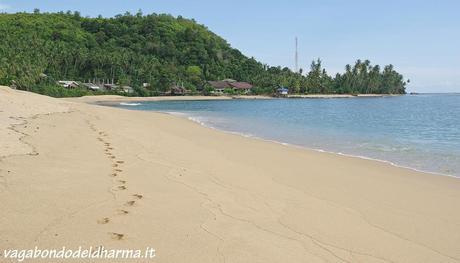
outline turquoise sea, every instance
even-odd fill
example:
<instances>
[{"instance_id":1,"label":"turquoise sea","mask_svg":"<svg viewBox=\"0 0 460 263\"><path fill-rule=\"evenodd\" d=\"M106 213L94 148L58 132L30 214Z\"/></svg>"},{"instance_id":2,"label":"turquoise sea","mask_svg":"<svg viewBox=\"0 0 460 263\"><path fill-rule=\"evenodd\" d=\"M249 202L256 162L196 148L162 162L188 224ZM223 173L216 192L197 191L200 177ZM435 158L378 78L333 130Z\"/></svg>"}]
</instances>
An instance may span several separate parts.
<instances>
[{"instance_id":1,"label":"turquoise sea","mask_svg":"<svg viewBox=\"0 0 460 263\"><path fill-rule=\"evenodd\" d=\"M390 162L392 164L424 171L460 177L460 94L422 94L416 95L358 98L246 100L192 101L174 101L121 103L118 107L141 110L166 112L183 116L209 127L240 134L314 149Z\"/></svg>"}]
</instances>

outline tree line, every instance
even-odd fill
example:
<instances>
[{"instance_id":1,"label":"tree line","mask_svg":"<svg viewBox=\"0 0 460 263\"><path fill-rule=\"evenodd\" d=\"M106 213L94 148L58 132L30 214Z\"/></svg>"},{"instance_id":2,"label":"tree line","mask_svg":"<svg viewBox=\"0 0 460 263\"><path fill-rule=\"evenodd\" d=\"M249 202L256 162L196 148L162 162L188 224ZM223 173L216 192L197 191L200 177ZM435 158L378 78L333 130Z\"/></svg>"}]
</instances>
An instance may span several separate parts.
<instances>
[{"instance_id":1,"label":"tree line","mask_svg":"<svg viewBox=\"0 0 460 263\"><path fill-rule=\"evenodd\" d=\"M244 55L220 37L193 20L164 14L132 14L128 13L110 18L96 17L82 17L79 12L40 13L37 9L32 13L0 14L0 85L15 85L21 89L46 92L47 87L54 85L55 80L75 80L85 82L96 79L112 80L121 85L129 85L135 88L136 95L145 96L153 95L166 91L175 83L180 83L194 92L209 80L233 79L249 82L254 85L254 93L272 93L280 86L288 87L291 93L387 93L398 94L405 93L405 81L402 75L395 71L392 65L381 68L377 65L372 66L368 60L363 61L359 60L352 66L346 64L345 73L329 76L319 60L313 61L308 72L294 72L287 68L268 66ZM144 87L143 83L150 84Z\"/></svg>"}]
</instances>

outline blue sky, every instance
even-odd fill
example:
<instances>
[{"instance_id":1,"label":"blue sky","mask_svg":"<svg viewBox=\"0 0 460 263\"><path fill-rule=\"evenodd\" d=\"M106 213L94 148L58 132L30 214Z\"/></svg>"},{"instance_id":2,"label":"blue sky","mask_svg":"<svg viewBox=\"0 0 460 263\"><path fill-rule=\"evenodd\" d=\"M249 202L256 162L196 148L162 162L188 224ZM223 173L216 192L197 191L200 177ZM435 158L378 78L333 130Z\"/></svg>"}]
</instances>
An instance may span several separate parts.
<instances>
[{"instance_id":1,"label":"blue sky","mask_svg":"<svg viewBox=\"0 0 460 263\"><path fill-rule=\"evenodd\" d=\"M393 64L398 71L411 80L408 91L427 92L460 92L460 0L421 1L409 0L364 1L360 0L351 1L339 0L305 1L235 0L231 1L207 0L198 1L190 0L87 1L89 0L34 1L0 0L0 11L5 12L31 11L35 8L45 11L78 10L85 16L112 16L128 11L135 13L140 9L145 13L166 13L192 18L226 39L232 46L241 50L245 55L254 57L260 61L272 65L294 67L294 39L296 35L299 40L299 63L302 68L307 69L312 59L320 57L329 73L342 72L346 63L352 64L356 59L368 59L375 64Z\"/></svg>"}]
</instances>

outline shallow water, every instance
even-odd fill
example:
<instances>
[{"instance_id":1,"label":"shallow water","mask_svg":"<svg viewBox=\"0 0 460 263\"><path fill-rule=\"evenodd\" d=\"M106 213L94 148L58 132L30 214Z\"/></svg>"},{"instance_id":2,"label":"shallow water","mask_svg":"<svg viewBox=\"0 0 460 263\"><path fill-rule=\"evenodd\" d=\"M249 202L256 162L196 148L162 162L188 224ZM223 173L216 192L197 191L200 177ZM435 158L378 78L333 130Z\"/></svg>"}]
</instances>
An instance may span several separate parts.
<instances>
[{"instance_id":1,"label":"shallow water","mask_svg":"<svg viewBox=\"0 0 460 263\"><path fill-rule=\"evenodd\" d=\"M460 177L460 94L422 94L424 95L365 98L331 99L296 99L250 100L192 101L176 101L140 102L129 105L118 105L118 107L140 110L158 111L184 115L207 126L223 130L280 142L321 150L387 161L400 166L408 167L424 171L450 175Z\"/></svg>"}]
</instances>

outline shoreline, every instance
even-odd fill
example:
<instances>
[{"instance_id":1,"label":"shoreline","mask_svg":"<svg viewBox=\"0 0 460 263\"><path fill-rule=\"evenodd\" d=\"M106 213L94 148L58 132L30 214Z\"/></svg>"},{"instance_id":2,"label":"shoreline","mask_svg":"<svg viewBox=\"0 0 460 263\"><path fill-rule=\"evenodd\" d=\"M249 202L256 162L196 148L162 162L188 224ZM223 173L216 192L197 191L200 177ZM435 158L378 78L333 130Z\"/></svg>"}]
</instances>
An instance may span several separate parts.
<instances>
[{"instance_id":1,"label":"shoreline","mask_svg":"<svg viewBox=\"0 0 460 263\"><path fill-rule=\"evenodd\" d=\"M294 95L287 95L287 98L297 98L310 99L314 99L339 98L363 98L382 97L402 96L406 94L358 94L354 95L350 94L301 94L297 95L293 94Z\"/></svg>"},{"instance_id":2,"label":"shoreline","mask_svg":"<svg viewBox=\"0 0 460 263\"><path fill-rule=\"evenodd\" d=\"M399 168L406 169L417 172L427 174L439 176L443 176L458 179L460 179L460 177L458 176L431 171L422 170L408 166L398 164L391 161L364 156L344 153L331 151L317 148L313 148L309 147L276 140L268 139L254 135L246 134L239 132L228 131L211 126L208 125L203 122L197 120L180 112L180 114L176 114L171 112L143 110L145 112L151 112L169 115L179 117L200 125L206 128L229 134L236 135L243 137L281 145L289 147L293 147L308 151L312 151L316 152L332 154L334 155L355 158L377 162L390 165ZM98 105L107 106L112 106L102 103ZM134 109L130 109L122 108L128 110L136 110Z\"/></svg>"},{"instance_id":3,"label":"shoreline","mask_svg":"<svg viewBox=\"0 0 460 263\"><path fill-rule=\"evenodd\" d=\"M101 95L77 97L66 98L62 98L62 100L77 102L92 103L97 104L101 103L108 104L119 102L131 102L154 101L172 101L205 100L230 100L234 99L247 100L255 100L262 99L266 100L287 98L285 99L305 99L348 98L374 98L394 96L403 96L406 94L358 94L354 95L348 94L304 94L302 95L288 95L284 97L276 97L264 95L230 95L208 96L199 95L187 96L166 96L144 97L130 97L118 95Z\"/></svg>"},{"instance_id":4,"label":"shoreline","mask_svg":"<svg viewBox=\"0 0 460 263\"><path fill-rule=\"evenodd\" d=\"M156 249L158 262L345 262L421 262L456 262L460 260L458 246L460 239L460 212L457 208L460 201L460 181L453 178L414 171L375 161L284 145L203 127L198 123L171 114L120 109L45 97L0 87L0 115L23 117L28 123L16 126L17 131L24 134L24 142L36 148L37 155L20 154L3 158L0 162L0 207L5 215L0 221L3 227L0 248L26 248L37 245L43 249L63 244L69 248L98 244L108 248L140 248L148 246ZM9 147L0 140L1 152L25 149L21 141L15 139Z\"/></svg>"},{"instance_id":5,"label":"shoreline","mask_svg":"<svg viewBox=\"0 0 460 263\"><path fill-rule=\"evenodd\" d=\"M148 112L152 112L166 114L180 117L199 124L207 128L230 134L234 134L239 135L243 137L256 139L268 142L280 144L282 145L296 147L310 151L323 152L334 154L342 156L352 157L361 159L374 161L391 165L397 167L407 169L418 172L430 174L440 176L452 177L460 180L460 176L438 172L433 171L423 170L405 165L396 163L388 160L380 159L375 158L362 155L358 155L346 153L339 152L317 148L313 148L296 144L275 140L263 138L258 136L245 134L240 132L229 131L210 126L187 115L182 113L181 114L177 114L170 112L162 111L158 111L142 110ZM114 101L110 100L100 100L95 103L96 105L107 106L111 107L116 105L120 105L125 101ZM149 101L174 101L174 99L167 99L171 97L158 97L158 100L146 100ZM376 95L372 94L369 96L360 96L363 97L383 97ZM193 98L189 100L205 100L200 98ZM141 101L133 100L132 102L143 102ZM129 110L139 110L135 109L123 108ZM324 98L322 97L308 97L311 98ZM216 98L210 100L220 100ZM390 96L399 96L397 95L387 95ZM136 105L126 105L129 106L138 106ZM341 98L339 97L332 97L335 98ZM348 97L342 97L345 98L350 98ZM224 100L229 100L227 99L221 99Z\"/></svg>"},{"instance_id":6,"label":"shoreline","mask_svg":"<svg viewBox=\"0 0 460 263\"><path fill-rule=\"evenodd\" d=\"M257 95L241 96L166 96L144 97L131 97L116 95L98 95L96 96L88 96L78 97L62 98L62 100L73 102L89 103L94 104L110 104L124 102L139 102L162 101L182 101L217 100L225 100L240 99L244 100L263 99L276 99L268 96Z\"/></svg>"},{"instance_id":7,"label":"shoreline","mask_svg":"<svg viewBox=\"0 0 460 263\"><path fill-rule=\"evenodd\" d=\"M180 114L176 114L171 112L142 110L144 112L151 112L173 116L181 118L209 129L228 134L240 136L244 138L248 138L270 143L273 143L284 146L297 148L303 150L329 154L360 159L365 160L372 161L399 168L430 175L443 176L456 179L460 179L460 177L458 176L431 171L422 170L408 166L397 164L391 161L364 156L337 152L289 143L265 138L253 135L243 134L245 133L223 130L206 124L182 113ZM163 96L157 97L147 97L145 101L184 101L191 100L195 101L206 100L224 100L237 99L232 97L222 96L217 96L212 99L202 99L207 96L203 96L196 98L174 100L177 97ZM377 94L362 94L357 96L351 95L345 95L341 96L331 95L332 96L324 95L307 95L301 98L345 98L368 97L400 96L402 95L391 95L387 94L383 95ZM125 102L124 100L116 101L109 99L107 100L99 100L93 104L98 105L112 107L121 103ZM276 98L245 98L248 99L278 99ZM142 102L142 100L129 100L129 102ZM139 111L137 109L120 108L126 110L132 110ZM88 104L92 102L84 102ZM288 97L291 98L298 98L296 97ZM180 98L187 97L185 96Z\"/></svg>"}]
</instances>

